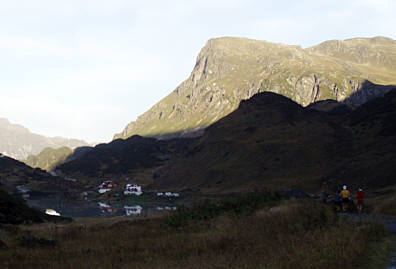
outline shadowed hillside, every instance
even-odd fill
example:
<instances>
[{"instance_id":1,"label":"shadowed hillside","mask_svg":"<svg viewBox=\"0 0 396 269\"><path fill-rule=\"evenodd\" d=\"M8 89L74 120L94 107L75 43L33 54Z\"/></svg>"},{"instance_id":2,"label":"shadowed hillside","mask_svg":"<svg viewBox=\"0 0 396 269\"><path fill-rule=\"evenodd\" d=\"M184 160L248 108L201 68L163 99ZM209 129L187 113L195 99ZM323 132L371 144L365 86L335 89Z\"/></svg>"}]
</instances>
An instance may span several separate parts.
<instances>
[{"instance_id":1,"label":"shadowed hillside","mask_svg":"<svg viewBox=\"0 0 396 269\"><path fill-rule=\"evenodd\" d=\"M336 189L345 182L355 188L359 186L375 189L394 184L396 149L396 88L383 97L376 98L353 111L348 109L325 112L303 107L285 97L270 92L258 94L246 101L242 101L238 109L208 128L202 138L192 143L184 156L157 171L157 178L151 187L157 189L175 188L179 190L193 188L215 193L242 190L250 190L256 187L265 187L278 188L295 187L307 190L318 190L322 184L326 183Z\"/></svg>"},{"instance_id":2,"label":"shadowed hillside","mask_svg":"<svg viewBox=\"0 0 396 269\"><path fill-rule=\"evenodd\" d=\"M20 192L20 187L25 190L28 190L31 196L39 195L45 195L70 196L69 190L82 189L78 182L69 181L59 177L50 175L45 171L39 168L32 168L21 162L5 156L1 156L0 159L0 184L2 189L10 193L16 193Z\"/></svg>"},{"instance_id":3,"label":"shadowed hillside","mask_svg":"<svg viewBox=\"0 0 396 269\"><path fill-rule=\"evenodd\" d=\"M32 208L30 208L25 204L24 200L13 197L6 192L0 189L0 224L20 224L41 223L45 221L62 222L69 221L70 223L71 219L69 218L51 216Z\"/></svg>"},{"instance_id":4,"label":"shadowed hillside","mask_svg":"<svg viewBox=\"0 0 396 269\"><path fill-rule=\"evenodd\" d=\"M152 181L154 171L184 150L191 140L187 138L163 141L152 138L146 138L136 135L125 140L121 139L115 140L107 144L100 144L92 148L87 148L77 149L74 154L70 155L65 163L57 166L56 171L61 174L76 177L80 179L86 179L90 182L98 183L104 178L116 178L121 179L134 178L134 180L142 184L146 184Z\"/></svg>"},{"instance_id":5,"label":"shadowed hillside","mask_svg":"<svg viewBox=\"0 0 396 269\"><path fill-rule=\"evenodd\" d=\"M58 167L59 171L66 175L97 184L102 178L131 179L145 186L147 190L160 190L197 191L203 193L227 193L239 191L250 191L256 188L267 188L282 189L290 187L316 192L325 184L337 191L340 184L349 184L352 188L362 187L374 190L394 184L396 144L395 136L396 88L382 97L375 98L354 110L347 104L330 101L323 101L304 107L286 97L270 92L266 92L254 95L251 99L241 102L237 110L207 128L201 138L162 140L134 136L126 140L116 140L111 143L99 145L77 158Z\"/></svg>"}]
</instances>

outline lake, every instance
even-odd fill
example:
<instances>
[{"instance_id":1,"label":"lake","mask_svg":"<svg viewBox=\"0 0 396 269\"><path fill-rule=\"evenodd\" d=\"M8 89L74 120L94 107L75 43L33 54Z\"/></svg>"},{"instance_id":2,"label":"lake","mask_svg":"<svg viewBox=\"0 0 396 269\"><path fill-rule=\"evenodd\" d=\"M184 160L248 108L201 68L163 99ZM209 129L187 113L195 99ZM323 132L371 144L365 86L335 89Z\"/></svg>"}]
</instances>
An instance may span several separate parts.
<instances>
[{"instance_id":1,"label":"lake","mask_svg":"<svg viewBox=\"0 0 396 269\"><path fill-rule=\"evenodd\" d=\"M28 205L43 212L47 209L54 209L62 216L75 218L88 217L111 217L126 216L147 217L162 214L176 210L179 205L175 203L150 202L148 201L141 202L107 201L85 201L77 200L59 199L59 197L51 196L45 196L41 197L37 197L26 199Z\"/></svg>"}]
</instances>

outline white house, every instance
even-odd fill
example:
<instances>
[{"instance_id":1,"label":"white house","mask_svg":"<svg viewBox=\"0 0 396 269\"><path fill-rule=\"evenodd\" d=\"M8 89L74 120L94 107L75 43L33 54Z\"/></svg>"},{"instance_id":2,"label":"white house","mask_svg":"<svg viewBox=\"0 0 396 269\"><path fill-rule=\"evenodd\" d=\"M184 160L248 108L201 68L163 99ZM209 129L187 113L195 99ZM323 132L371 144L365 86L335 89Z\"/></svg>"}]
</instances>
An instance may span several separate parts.
<instances>
[{"instance_id":1,"label":"white house","mask_svg":"<svg viewBox=\"0 0 396 269\"><path fill-rule=\"evenodd\" d=\"M136 206L124 206L125 211L127 216L136 215L142 214L141 213L141 212L143 208L139 205L134 205Z\"/></svg>"},{"instance_id":2,"label":"white house","mask_svg":"<svg viewBox=\"0 0 396 269\"><path fill-rule=\"evenodd\" d=\"M106 181L100 184L102 185L99 185L98 190L99 193L104 193L110 191L111 191L112 188L115 187L116 183L112 181Z\"/></svg>"},{"instance_id":3,"label":"white house","mask_svg":"<svg viewBox=\"0 0 396 269\"><path fill-rule=\"evenodd\" d=\"M165 195L167 197L180 197L180 194L178 193L165 192L164 196Z\"/></svg>"},{"instance_id":4,"label":"white house","mask_svg":"<svg viewBox=\"0 0 396 269\"><path fill-rule=\"evenodd\" d=\"M143 193L141 188L142 187L135 184L127 184L124 191L124 195L136 195L138 196L142 194Z\"/></svg>"}]
</instances>

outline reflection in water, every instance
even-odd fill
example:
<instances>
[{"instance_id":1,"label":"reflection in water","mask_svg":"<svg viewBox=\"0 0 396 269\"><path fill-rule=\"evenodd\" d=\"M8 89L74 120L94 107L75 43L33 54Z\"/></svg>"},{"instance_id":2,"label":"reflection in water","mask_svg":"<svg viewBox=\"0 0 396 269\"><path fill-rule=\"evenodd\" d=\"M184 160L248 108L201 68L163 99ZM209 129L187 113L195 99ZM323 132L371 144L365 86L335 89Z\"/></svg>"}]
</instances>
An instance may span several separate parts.
<instances>
[{"instance_id":1,"label":"reflection in water","mask_svg":"<svg viewBox=\"0 0 396 269\"><path fill-rule=\"evenodd\" d=\"M124 206L125 212L127 216L136 215L140 215L142 211L143 208L139 205L134 205L136 206Z\"/></svg>"},{"instance_id":2,"label":"reflection in water","mask_svg":"<svg viewBox=\"0 0 396 269\"><path fill-rule=\"evenodd\" d=\"M107 215L108 214L113 215L117 213L118 209L115 207L113 207L107 204L102 202L98 202L98 205L102 212L103 213Z\"/></svg>"},{"instance_id":3,"label":"reflection in water","mask_svg":"<svg viewBox=\"0 0 396 269\"><path fill-rule=\"evenodd\" d=\"M104 217L127 216L133 216L141 218L149 217L177 210L177 206L169 203L147 202L138 205L125 203L122 201L100 201L102 202L95 201L79 200L61 199L55 196L35 196L27 199L28 205L44 212L51 209L54 211L47 211L47 213L54 214L59 212L62 216L75 218L84 217Z\"/></svg>"},{"instance_id":4,"label":"reflection in water","mask_svg":"<svg viewBox=\"0 0 396 269\"><path fill-rule=\"evenodd\" d=\"M177 210L177 206L156 206L150 205L152 206L146 206L143 210L143 207L139 205L124 205L123 208L125 211L125 215L128 216L137 216L141 215L144 211L145 213L152 212L152 213L164 211L172 211ZM120 212L119 213L120 205L116 204L117 205L110 205L106 203L102 202L98 202L98 205L101 211L104 215L115 215L120 216L124 215Z\"/></svg>"},{"instance_id":5,"label":"reflection in water","mask_svg":"<svg viewBox=\"0 0 396 269\"><path fill-rule=\"evenodd\" d=\"M161 206L157 206L156 209L156 210L160 211L167 210L177 210L177 207L173 206L164 206L166 207Z\"/></svg>"}]
</instances>

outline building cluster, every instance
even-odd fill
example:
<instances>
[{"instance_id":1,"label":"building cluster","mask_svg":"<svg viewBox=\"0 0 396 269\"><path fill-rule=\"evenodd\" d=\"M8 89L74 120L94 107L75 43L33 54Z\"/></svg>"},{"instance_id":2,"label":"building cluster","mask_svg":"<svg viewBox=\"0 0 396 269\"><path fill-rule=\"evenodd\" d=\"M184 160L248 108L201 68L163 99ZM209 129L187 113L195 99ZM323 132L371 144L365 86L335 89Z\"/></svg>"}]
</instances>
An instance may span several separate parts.
<instances>
[{"instance_id":1,"label":"building cluster","mask_svg":"<svg viewBox=\"0 0 396 269\"><path fill-rule=\"evenodd\" d=\"M159 197L163 197L161 196L168 197L180 197L180 194L179 193L165 192L158 192L157 195Z\"/></svg>"},{"instance_id":2,"label":"building cluster","mask_svg":"<svg viewBox=\"0 0 396 269\"><path fill-rule=\"evenodd\" d=\"M124 195L134 195L138 196L142 194L143 194L142 187L138 185L134 184L126 184L124 191ZM105 181L98 186L98 192L102 194L112 190L112 189L118 185L116 182L109 180L107 181Z\"/></svg>"}]
</instances>

